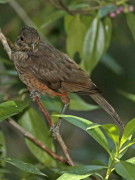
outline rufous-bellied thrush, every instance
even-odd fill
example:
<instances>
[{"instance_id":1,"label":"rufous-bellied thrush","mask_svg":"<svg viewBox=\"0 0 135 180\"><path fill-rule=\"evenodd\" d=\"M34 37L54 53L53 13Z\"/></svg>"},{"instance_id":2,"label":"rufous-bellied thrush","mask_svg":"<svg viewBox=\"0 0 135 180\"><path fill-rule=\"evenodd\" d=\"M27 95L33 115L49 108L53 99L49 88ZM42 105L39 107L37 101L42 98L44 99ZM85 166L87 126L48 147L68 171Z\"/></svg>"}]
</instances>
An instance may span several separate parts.
<instances>
[{"instance_id":1,"label":"rufous-bellied thrush","mask_svg":"<svg viewBox=\"0 0 135 180\"><path fill-rule=\"evenodd\" d=\"M113 108L105 99L101 94L96 86L89 77L73 60L69 58L69 56L49 45L41 41L38 32L34 28L30 27L23 27L15 43L14 48L12 52L12 59L16 69L20 78L26 85L30 91L36 91L42 94L45 94L53 96L60 96L60 97L64 104L68 104L70 100L68 94L69 93L73 93L84 94L88 95L95 101L109 114L123 127L123 123L121 122L119 117Z\"/></svg>"}]
</instances>

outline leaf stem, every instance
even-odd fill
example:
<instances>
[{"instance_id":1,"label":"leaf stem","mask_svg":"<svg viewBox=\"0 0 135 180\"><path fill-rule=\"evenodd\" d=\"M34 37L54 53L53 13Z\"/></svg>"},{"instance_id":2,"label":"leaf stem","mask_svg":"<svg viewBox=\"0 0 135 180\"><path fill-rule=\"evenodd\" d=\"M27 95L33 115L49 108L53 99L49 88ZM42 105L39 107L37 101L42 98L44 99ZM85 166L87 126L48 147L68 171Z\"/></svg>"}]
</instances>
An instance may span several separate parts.
<instances>
[{"instance_id":1,"label":"leaf stem","mask_svg":"<svg viewBox=\"0 0 135 180\"><path fill-rule=\"evenodd\" d=\"M109 166L105 177L105 180L108 180L111 174L114 170L114 165L119 154L119 150L120 149L116 150L116 152L112 160L112 161Z\"/></svg>"},{"instance_id":2,"label":"leaf stem","mask_svg":"<svg viewBox=\"0 0 135 180\"><path fill-rule=\"evenodd\" d=\"M8 43L7 40L4 35L1 31L1 28L0 30L0 40L3 45L5 50L7 53L10 59L11 59L11 54L12 52Z\"/></svg>"}]
</instances>

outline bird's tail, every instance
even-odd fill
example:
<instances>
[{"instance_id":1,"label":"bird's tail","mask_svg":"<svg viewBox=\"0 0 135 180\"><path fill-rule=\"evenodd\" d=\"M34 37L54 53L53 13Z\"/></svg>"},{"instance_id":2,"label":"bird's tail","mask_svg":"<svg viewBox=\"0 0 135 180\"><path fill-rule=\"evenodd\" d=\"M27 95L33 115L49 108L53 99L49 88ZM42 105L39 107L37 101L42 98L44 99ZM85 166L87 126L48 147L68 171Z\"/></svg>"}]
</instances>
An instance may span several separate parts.
<instances>
[{"instance_id":1,"label":"bird's tail","mask_svg":"<svg viewBox=\"0 0 135 180\"><path fill-rule=\"evenodd\" d=\"M120 125L124 130L124 124L123 123L120 119L119 115L115 112L114 108L110 105L100 93L95 93L97 94L90 94L90 96L93 100L97 102L97 104L98 104L113 118L119 125L120 123Z\"/></svg>"}]
</instances>

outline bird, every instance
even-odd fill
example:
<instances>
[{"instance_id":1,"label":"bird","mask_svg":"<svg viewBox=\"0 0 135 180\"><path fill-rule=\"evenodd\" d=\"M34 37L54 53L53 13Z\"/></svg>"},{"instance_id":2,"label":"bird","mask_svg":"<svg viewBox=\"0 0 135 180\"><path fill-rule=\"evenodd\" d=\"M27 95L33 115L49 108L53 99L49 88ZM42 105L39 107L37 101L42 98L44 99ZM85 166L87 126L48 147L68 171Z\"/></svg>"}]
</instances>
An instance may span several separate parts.
<instances>
[{"instance_id":1,"label":"bird","mask_svg":"<svg viewBox=\"0 0 135 180\"><path fill-rule=\"evenodd\" d=\"M37 30L32 27L24 26L21 30L16 41L15 40L14 46L11 57L12 60L19 77L24 84L25 84L31 93L35 91L39 93L44 95L55 96L59 96L64 104L66 105L70 103L69 93L75 93L79 94L88 95L119 124L124 128L123 122L121 121L119 116L109 102L104 98L99 89L93 82L87 73L73 60L66 54L62 52L54 47L46 43L41 41L40 36Z\"/></svg>"}]
</instances>

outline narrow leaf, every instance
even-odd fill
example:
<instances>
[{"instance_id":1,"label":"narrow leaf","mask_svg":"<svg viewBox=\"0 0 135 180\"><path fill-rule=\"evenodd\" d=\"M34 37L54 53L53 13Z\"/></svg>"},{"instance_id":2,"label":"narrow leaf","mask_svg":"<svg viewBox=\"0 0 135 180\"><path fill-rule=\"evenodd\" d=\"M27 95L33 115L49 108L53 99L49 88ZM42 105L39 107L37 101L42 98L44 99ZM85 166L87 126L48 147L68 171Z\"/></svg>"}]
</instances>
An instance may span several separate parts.
<instances>
[{"instance_id":1,"label":"narrow leaf","mask_svg":"<svg viewBox=\"0 0 135 180\"><path fill-rule=\"evenodd\" d=\"M9 2L6 0L0 0L0 3L3 4Z\"/></svg>"},{"instance_id":2,"label":"narrow leaf","mask_svg":"<svg viewBox=\"0 0 135 180\"><path fill-rule=\"evenodd\" d=\"M119 89L119 93L123 95L125 97L134 102L135 102L135 94L130 93L120 90Z\"/></svg>"},{"instance_id":3,"label":"narrow leaf","mask_svg":"<svg viewBox=\"0 0 135 180\"><path fill-rule=\"evenodd\" d=\"M66 11L58 10L60 11L56 11L52 13L46 17L45 18L45 23L41 25L40 29L41 28L42 29L46 27L50 24L64 16L66 13Z\"/></svg>"},{"instance_id":4,"label":"narrow leaf","mask_svg":"<svg viewBox=\"0 0 135 180\"><path fill-rule=\"evenodd\" d=\"M46 175L41 172L37 167L31 164L27 163L25 163L17 159L9 158L3 158L2 160L8 163L13 165L18 168L26 172L28 172L34 174L46 176Z\"/></svg>"},{"instance_id":5,"label":"narrow leaf","mask_svg":"<svg viewBox=\"0 0 135 180\"><path fill-rule=\"evenodd\" d=\"M131 139L132 136L135 131L135 118L133 119L127 123L126 127L125 128L121 139L120 146L121 147L126 141Z\"/></svg>"},{"instance_id":6,"label":"narrow leaf","mask_svg":"<svg viewBox=\"0 0 135 180\"><path fill-rule=\"evenodd\" d=\"M105 131L109 138L110 137L114 143L117 148L119 144L120 133L119 130L117 126L112 124L105 124L107 125L102 125L102 127Z\"/></svg>"},{"instance_id":7,"label":"narrow leaf","mask_svg":"<svg viewBox=\"0 0 135 180\"><path fill-rule=\"evenodd\" d=\"M94 126L91 130L91 127L89 130L89 126L90 128L92 124L93 125L94 123L90 121L83 118L77 117L78 116L66 115L55 115L61 117L62 117L67 121L76 126L84 130L85 131L97 141L110 155L110 149L107 141L104 135L97 125L97 123L94 129Z\"/></svg>"},{"instance_id":8,"label":"narrow leaf","mask_svg":"<svg viewBox=\"0 0 135 180\"><path fill-rule=\"evenodd\" d=\"M76 52L80 53L80 58L82 55L81 51L82 53L83 42L86 30L86 29L85 25L81 22L80 15L78 14L75 16L67 15L65 19L65 29L67 33L67 51L70 57L73 58Z\"/></svg>"},{"instance_id":9,"label":"narrow leaf","mask_svg":"<svg viewBox=\"0 0 135 180\"><path fill-rule=\"evenodd\" d=\"M126 16L128 25L133 37L133 38L135 42L135 15L132 13L127 13Z\"/></svg>"},{"instance_id":10,"label":"narrow leaf","mask_svg":"<svg viewBox=\"0 0 135 180\"><path fill-rule=\"evenodd\" d=\"M125 161L119 161L119 162L114 165L116 166L114 166L117 173L121 176L128 180L135 180L135 164L130 163Z\"/></svg>"},{"instance_id":11,"label":"narrow leaf","mask_svg":"<svg viewBox=\"0 0 135 180\"><path fill-rule=\"evenodd\" d=\"M103 21L104 30L105 34L105 43L104 52L105 54L110 44L112 33L112 23L111 18L107 17L105 17Z\"/></svg>"},{"instance_id":12,"label":"narrow leaf","mask_svg":"<svg viewBox=\"0 0 135 180\"><path fill-rule=\"evenodd\" d=\"M8 102L1 103L0 106L0 121L2 121L21 112L22 111L27 107L28 107L28 102L26 101L6 101Z\"/></svg>"},{"instance_id":13,"label":"narrow leaf","mask_svg":"<svg viewBox=\"0 0 135 180\"><path fill-rule=\"evenodd\" d=\"M20 124L28 131L32 133L33 135L50 149L54 151L54 148L51 136L50 135L49 131L46 124L45 123L41 117L38 112L37 112L32 108L31 108L25 112L19 120ZM45 152L38 147L33 143L30 140L26 139L26 143L28 147L32 153L39 161L43 163L47 166L54 166L55 164L55 160L51 157Z\"/></svg>"},{"instance_id":14,"label":"narrow leaf","mask_svg":"<svg viewBox=\"0 0 135 180\"><path fill-rule=\"evenodd\" d=\"M7 70L5 71L0 71L0 75L4 75L17 76L17 72L13 70Z\"/></svg>"},{"instance_id":15,"label":"narrow leaf","mask_svg":"<svg viewBox=\"0 0 135 180\"><path fill-rule=\"evenodd\" d=\"M134 143L135 145L135 137L133 140L127 143L128 144L124 146L120 151L121 154L122 152L122 156L125 154L124 151L127 152L124 150L127 150L127 148L133 145Z\"/></svg>"},{"instance_id":16,"label":"narrow leaf","mask_svg":"<svg viewBox=\"0 0 135 180\"><path fill-rule=\"evenodd\" d=\"M135 157L133 157L127 160L126 161L130 163L135 164Z\"/></svg>"},{"instance_id":17,"label":"narrow leaf","mask_svg":"<svg viewBox=\"0 0 135 180\"><path fill-rule=\"evenodd\" d=\"M81 180L92 175L95 171L97 172L99 170L106 168L105 166L87 165L89 166L84 166L76 167L72 168L72 169L65 173L56 180L71 180L69 179L76 180Z\"/></svg>"},{"instance_id":18,"label":"narrow leaf","mask_svg":"<svg viewBox=\"0 0 135 180\"><path fill-rule=\"evenodd\" d=\"M113 12L117 10L117 6L112 4L110 4L105 6L101 8L100 7L99 13L99 17L102 18L112 12Z\"/></svg>"},{"instance_id":19,"label":"narrow leaf","mask_svg":"<svg viewBox=\"0 0 135 180\"><path fill-rule=\"evenodd\" d=\"M90 73L92 71L99 61L104 52L105 44L105 34L103 25L100 19L96 16L93 20L90 26L87 31L84 39L83 50L83 57L82 66L86 71Z\"/></svg>"},{"instance_id":20,"label":"narrow leaf","mask_svg":"<svg viewBox=\"0 0 135 180\"><path fill-rule=\"evenodd\" d=\"M53 112L56 112L61 113L62 109L62 104L59 99L59 98L56 97L54 98L47 96L42 96L42 101L45 107L49 110Z\"/></svg>"},{"instance_id":21,"label":"narrow leaf","mask_svg":"<svg viewBox=\"0 0 135 180\"><path fill-rule=\"evenodd\" d=\"M71 99L70 102L69 109L79 111L87 111L94 110L99 108L99 106L89 104L86 102L81 98L77 95L76 94L72 94L70 95Z\"/></svg>"},{"instance_id":22,"label":"narrow leaf","mask_svg":"<svg viewBox=\"0 0 135 180\"><path fill-rule=\"evenodd\" d=\"M102 63L111 70L113 70L111 71L117 74L120 75L123 73L123 69L122 68L118 63L116 60L117 59L114 59L110 54L106 54L102 57L101 62Z\"/></svg>"},{"instance_id":23,"label":"narrow leaf","mask_svg":"<svg viewBox=\"0 0 135 180\"><path fill-rule=\"evenodd\" d=\"M2 131L0 131L0 158L5 158L7 153L6 146L5 139L4 135ZM5 163L2 161L0 161L0 165L1 167L5 167Z\"/></svg>"}]
</instances>

